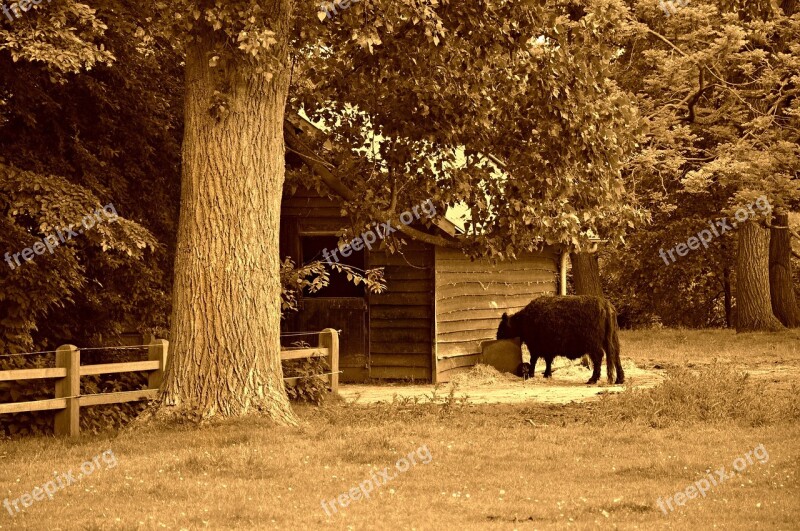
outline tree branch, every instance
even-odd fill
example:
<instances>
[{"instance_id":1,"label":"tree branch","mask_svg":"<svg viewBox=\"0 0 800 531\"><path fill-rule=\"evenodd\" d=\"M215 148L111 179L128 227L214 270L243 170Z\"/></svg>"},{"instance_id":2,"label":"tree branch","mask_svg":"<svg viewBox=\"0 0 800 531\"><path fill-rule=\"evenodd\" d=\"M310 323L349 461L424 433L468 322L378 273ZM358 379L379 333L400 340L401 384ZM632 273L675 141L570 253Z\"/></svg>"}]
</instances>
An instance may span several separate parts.
<instances>
[{"instance_id":1,"label":"tree branch","mask_svg":"<svg viewBox=\"0 0 800 531\"><path fill-rule=\"evenodd\" d=\"M686 104L689 112L687 120L691 123L693 123L695 119L695 106L699 100L703 93L705 89L704 82L703 70L699 68L699 88L697 92L693 95L687 97Z\"/></svg>"},{"instance_id":2,"label":"tree branch","mask_svg":"<svg viewBox=\"0 0 800 531\"><path fill-rule=\"evenodd\" d=\"M760 114L735 91L730 87L731 83L722 78L721 73L719 74L709 65L703 64L692 58L666 37L644 24L647 32L651 34L666 44L685 58L692 62L701 69L705 69L715 78L721 83L721 87L727 90L732 94L755 114Z\"/></svg>"},{"instance_id":3,"label":"tree branch","mask_svg":"<svg viewBox=\"0 0 800 531\"><path fill-rule=\"evenodd\" d=\"M326 166L313 150L300 139L296 133L294 127L288 120L284 120L284 138L287 145L290 149L301 157L305 162L333 192L348 201L355 201L356 195L339 180Z\"/></svg>"},{"instance_id":4,"label":"tree branch","mask_svg":"<svg viewBox=\"0 0 800 531\"><path fill-rule=\"evenodd\" d=\"M348 201L354 202L357 198L356 194L349 188L329 169L324 161L306 144L299 137L295 132L295 128L288 120L284 120L284 138L288 149L300 156L305 162L332 192ZM443 237L429 234L404 224L399 220L399 216L395 211L396 197L393 197L392 202L393 207L388 211L381 213L392 225L396 226L399 231L416 240L433 245L451 248L462 248L463 244L456 240L447 239Z\"/></svg>"}]
</instances>

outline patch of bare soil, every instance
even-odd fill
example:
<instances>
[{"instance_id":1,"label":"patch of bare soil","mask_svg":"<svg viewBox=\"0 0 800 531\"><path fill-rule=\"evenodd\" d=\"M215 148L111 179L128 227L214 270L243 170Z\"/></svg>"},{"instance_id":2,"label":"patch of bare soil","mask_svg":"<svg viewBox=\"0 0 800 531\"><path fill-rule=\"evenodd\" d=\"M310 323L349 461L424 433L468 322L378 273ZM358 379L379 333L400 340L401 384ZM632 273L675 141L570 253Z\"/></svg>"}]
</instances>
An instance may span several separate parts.
<instances>
[{"instance_id":1,"label":"patch of bare soil","mask_svg":"<svg viewBox=\"0 0 800 531\"><path fill-rule=\"evenodd\" d=\"M604 368L600 385L585 385L591 374L591 370L580 365L579 361L573 362L560 357L553 362L553 377L547 380L541 376L545 366L540 360L535 377L526 381L510 373L501 373L492 367L478 364L470 371L457 376L452 382L435 387L431 385L373 385L347 384L340 386L340 394L347 402L364 403L391 402L395 396L399 399L408 398L443 400L453 391L454 397L475 404L513 404L529 402L560 404L597 400L600 394L623 391L624 386L606 384ZM664 370L638 368L632 360L623 360L623 366L626 377L626 384L638 388L654 387L663 380Z\"/></svg>"},{"instance_id":2,"label":"patch of bare soil","mask_svg":"<svg viewBox=\"0 0 800 531\"><path fill-rule=\"evenodd\" d=\"M760 363L750 369L745 367L741 367L742 372L748 372L754 381L764 382L770 389L781 391L794 391L797 386L800 386L800 365L790 362L785 364L783 360L776 360L770 363Z\"/></svg>"}]
</instances>

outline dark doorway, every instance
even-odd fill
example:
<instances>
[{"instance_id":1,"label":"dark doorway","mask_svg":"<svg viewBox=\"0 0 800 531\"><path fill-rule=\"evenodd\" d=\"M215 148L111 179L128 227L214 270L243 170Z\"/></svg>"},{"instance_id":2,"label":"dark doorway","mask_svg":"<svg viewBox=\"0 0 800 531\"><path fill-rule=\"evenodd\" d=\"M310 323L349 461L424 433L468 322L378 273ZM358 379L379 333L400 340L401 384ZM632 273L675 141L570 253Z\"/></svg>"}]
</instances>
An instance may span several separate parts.
<instances>
[{"instance_id":1,"label":"dark doorway","mask_svg":"<svg viewBox=\"0 0 800 531\"><path fill-rule=\"evenodd\" d=\"M366 294L363 284L355 285L352 281L348 280L346 274L338 271L331 271L329 285L315 293L309 293L303 295L312 298L364 298ZM325 261L326 251L332 262L334 261L331 251L338 248L339 237L335 236L301 235L301 243L302 263L307 264L315 260ZM341 256L341 252L337 251L336 255L339 259L339 263L356 267L360 270L365 270L365 251L353 251L348 257Z\"/></svg>"}]
</instances>

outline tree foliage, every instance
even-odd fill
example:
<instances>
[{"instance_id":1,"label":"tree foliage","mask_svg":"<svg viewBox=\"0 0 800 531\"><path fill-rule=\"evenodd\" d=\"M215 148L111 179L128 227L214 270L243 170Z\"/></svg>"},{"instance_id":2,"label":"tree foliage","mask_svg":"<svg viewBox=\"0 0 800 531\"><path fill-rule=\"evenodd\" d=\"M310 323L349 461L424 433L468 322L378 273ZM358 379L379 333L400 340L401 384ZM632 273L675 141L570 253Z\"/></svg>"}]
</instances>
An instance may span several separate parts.
<instances>
[{"instance_id":1,"label":"tree foliage","mask_svg":"<svg viewBox=\"0 0 800 531\"><path fill-rule=\"evenodd\" d=\"M100 225L13 272L4 261L0 270L0 350L13 352L53 347L66 342L85 345L110 342L121 331L165 330L177 202L180 128L179 57L155 42L148 55L142 53L135 29L146 19L134 3L108 2L96 11L76 2L43 3L0 31L0 140L4 147L0 160L0 250L14 254L58 228L74 224L101 205L113 204L124 221ZM24 54L11 52L24 40Z\"/></svg>"},{"instance_id":2,"label":"tree foliage","mask_svg":"<svg viewBox=\"0 0 800 531\"><path fill-rule=\"evenodd\" d=\"M800 200L800 129L797 73L800 59L800 18L771 5L694 0L667 16L656 2L642 0L629 3L620 45L624 51L617 63L614 78L627 90L635 94L647 135L640 151L627 168L627 181L639 200L652 214L652 226L629 235L630 246L617 252L610 260L614 291L647 321L646 313L659 317L664 323L697 326L718 325L725 322L725 298L731 296L737 245L731 232L713 240L708 249L698 250L668 266L658 258L659 249L670 249L722 217L733 221L737 210L754 204L759 197L766 197L774 209L796 209ZM757 209L747 217L767 224L770 215Z\"/></svg>"},{"instance_id":3,"label":"tree foliage","mask_svg":"<svg viewBox=\"0 0 800 531\"><path fill-rule=\"evenodd\" d=\"M296 48L293 104L330 131L330 142L316 148L337 168L339 177L357 198L346 205L364 224L430 198L444 207L466 204L471 211L467 225L469 254L506 258L545 242L580 246L600 234L613 240L643 215L627 199L620 175L636 137L635 112L628 98L607 75L617 49L612 39L621 7L613 2L593 2L583 8L555 2L405 2L360 2L325 23L328 32L319 36L318 44Z\"/></svg>"}]
</instances>

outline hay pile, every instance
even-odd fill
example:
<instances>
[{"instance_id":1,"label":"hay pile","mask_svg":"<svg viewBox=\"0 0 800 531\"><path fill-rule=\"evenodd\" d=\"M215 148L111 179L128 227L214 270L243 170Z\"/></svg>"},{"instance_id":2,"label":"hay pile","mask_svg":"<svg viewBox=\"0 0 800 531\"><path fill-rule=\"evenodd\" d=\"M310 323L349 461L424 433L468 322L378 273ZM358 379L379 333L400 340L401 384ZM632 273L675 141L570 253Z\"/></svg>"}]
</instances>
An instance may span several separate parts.
<instances>
[{"instance_id":1,"label":"hay pile","mask_svg":"<svg viewBox=\"0 0 800 531\"><path fill-rule=\"evenodd\" d=\"M554 374L561 378L567 378L574 377L583 379L584 378L588 379L591 374L591 368L582 367L580 359L576 360L569 360L562 357L558 357L554 359L552 366ZM540 359L537 364L537 372L536 376L542 376L546 366L545 361ZM606 375L603 368L603 375ZM605 366L605 358L604 360L604 368Z\"/></svg>"},{"instance_id":2,"label":"hay pile","mask_svg":"<svg viewBox=\"0 0 800 531\"><path fill-rule=\"evenodd\" d=\"M461 387L484 386L521 380L521 378L509 373L504 373L491 366L482 364L476 364L467 372L456 375L451 381L455 386Z\"/></svg>"},{"instance_id":3,"label":"hay pile","mask_svg":"<svg viewBox=\"0 0 800 531\"><path fill-rule=\"evenodd\" d=\"M452 385L460 389L469 388L506 385L511 383L518 384L522 383L522 378L510 373L500 372L491 365L477 364L468 371L457 375L451 381ZM570 360L558 356L553 362L552 367L555 380L549 380L554 385L563 385L565 381L573 380L580 381L588 379L591 375L591 369L581 366L581 360ZM642 370L638 368L632 360L623 360L623 367L627 376L642 374ZM532 384L549 382L541 377L545 369L545 362L541 358L537 363L535 379L530 381ZM605 358L601 370L601 380L605 381L606 375Z\"/></svg>"},{"instance_id":4,"label":"hay pile","mask_svg":"<svg viewBox=\"0 0 800 531\"><path fill-rule=\"evenodd\" d=\"M554 376L562 378L589 378L592 371L590 367L582 367L580 359L576 360L569 360L562 357L558 357L554 359L552 366ZM632 360L626 359L622 360L623 369L627 375L633 374L641 371ZM537 364L536 373L537 378L543 373L546 365L544 361L540 359ZM601 372L601 379L606 377L606 361L604 356L602 363Z\"/></svg>"}]
</instances>

